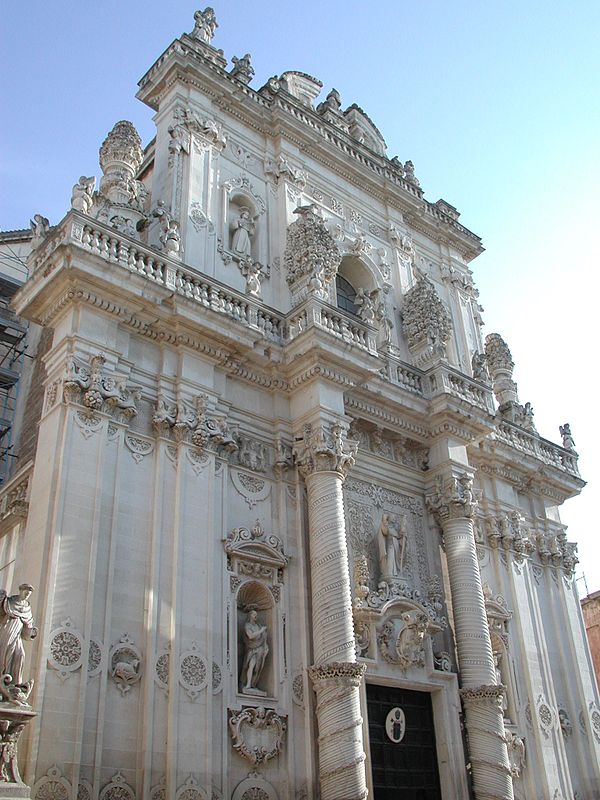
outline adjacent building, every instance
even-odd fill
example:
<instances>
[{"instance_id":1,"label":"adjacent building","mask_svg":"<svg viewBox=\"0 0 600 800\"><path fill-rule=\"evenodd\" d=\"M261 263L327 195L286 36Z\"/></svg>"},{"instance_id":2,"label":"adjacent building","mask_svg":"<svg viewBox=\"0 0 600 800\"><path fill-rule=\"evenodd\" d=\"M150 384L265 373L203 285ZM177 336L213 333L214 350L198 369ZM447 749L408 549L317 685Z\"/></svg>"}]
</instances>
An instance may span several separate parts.
<instances>
[{"instance_id":1,"label":"adjacent building","mask_svg":"<svg viewBox=\"0 0 600 800\"><path fill-rule=\"evenodd\" d=\"M80 177L67 215L51 229L41 214L33 218L27 280L12 299L15 312L35 330L37 354L24 401L20 457L3 489L0 558L7 590L25 580L37 587L32 602L40 633L28 648L37 716L20 748L33 798L301 800L413 799L591 800L600 797L600 709L573 575L577 554L560 521L559 507L583 488L568 425L559 446L536 433L530 404L519 401L510 350L499 334L484 335L471 264L483 247L449 202L426 200L411 162L388 156L383 136L366 112L304 72L289 71L253 89L250 56L227 59L213 44L216 20L208 8L196 13L194 29L171 43L140 81L137 97L155 113L156 137L144 148L131 122L118 122L100 146L101 179Z\"/></svg>"}]
</instances>

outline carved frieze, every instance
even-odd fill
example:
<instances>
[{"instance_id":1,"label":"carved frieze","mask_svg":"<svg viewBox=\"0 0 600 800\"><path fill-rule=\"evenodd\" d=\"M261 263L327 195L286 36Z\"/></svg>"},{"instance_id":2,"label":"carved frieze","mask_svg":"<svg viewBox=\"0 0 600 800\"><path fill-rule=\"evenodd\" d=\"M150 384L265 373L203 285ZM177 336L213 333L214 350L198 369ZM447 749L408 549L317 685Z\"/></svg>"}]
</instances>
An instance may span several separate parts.
<instances>
[{"instance_id":1,"label":"carved frieze","mask_svg":"<svg viewBox=\"0 0 600 800\"><path fill-rule=\"evenodd\" d=\"M274 710L261 707L253 708L248 707L239 711L229 708L229 728L233 746L239 755L256 765L260 765L278 756L283 746L284 737L287 726L287 716L280 715Z\"/></svg>"}]
</instances>

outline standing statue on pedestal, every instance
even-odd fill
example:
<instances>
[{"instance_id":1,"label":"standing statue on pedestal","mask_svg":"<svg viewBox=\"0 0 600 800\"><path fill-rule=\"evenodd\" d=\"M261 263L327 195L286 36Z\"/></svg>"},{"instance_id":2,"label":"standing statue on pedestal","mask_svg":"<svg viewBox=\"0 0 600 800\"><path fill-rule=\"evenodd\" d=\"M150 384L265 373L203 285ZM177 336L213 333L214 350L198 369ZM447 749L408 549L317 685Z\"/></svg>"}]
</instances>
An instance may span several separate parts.
<instances>
[{"instance_id":1,"label":"standing statue on pedestal","mask_svg":"<svg viewBox=\"0 0 600 800\"><path fill-rule=\"evenodd\" d=\"M243 205L240 209L239 217L233 224L234 229L231 247L233 252L239 256L245 258L251 256L251 239L255 232L255 225L251 217L250 209Z\"/></svg>"},{"instance_id":2,"label":"standing statue on pedestal","mask_svg":"<svg viewBox=\"0 0 600 800\"><path fill-rule=\"evenodd\" d=\"M218 26L215 13L211 7L207 7L204 11L197 10L194 15L195 26L191 34L192 37L198 39L206 44L210 44Z\"/></svg>"},{"instance_id":3,"label":"standing statue on pedestal","mask_svg":"<svg viewBox=\"0 0 600 800\"><path fill-rule=\"evenodd\" d=\"M0 590L0 798L30 798L30 790L22 781L18 767L18 741L27 724L36 714L29 704L28 699L33 686L33 680L23 681L23 667L25 655L22 641L34 639L38 635L29 601L33 588L30 584L24 583L19 586L19 593L9 596L5 590Z\"/></svg>"},{"instance_id":4,"label":"standing statue on pedestal","mask_svg":"<svg viewBox=\"0 0 600 800\"><path fill-rule=\"evenodd\" d=\"M269 650L268 641L268 630L266 625L262 625L257 622L258 613L256 609L251 607L248 611L247 618L242 633L245 651L240 677L242 686L242 693L265 696L266 692L259 689L257 685L264 667Z\"/></svg>"},{"instance_id":5,"label":"standing statue on pedestal","mask_svg":"<svg viewBox=\"0 0 600 800\"><path fill-rule=\"evenodd\" d=\"M4 590L0 590L0 693L5 701L12 702L18 705L27 705L27 699L32 687L32 681L23 683L23 665L25 654L22 641L26 639L34 639L37 635L38 631L34 624L29 598L34 588L29 584L24 583L19 586L19 594L8 596Z\"/></svg>"},{"instance_id":6,"label":"standing statue on pedestal","mask_svg":"<svg viewBox=\"0 0 600 800\"><path fill-rule=\"evenodd\" d=\"M404 516L400 517L399 528L393 527L390 515L383 513L378 534L379 561L381 573L381 580L387 582L392 579L400 577L402 573L406 542L406 520Z\"/></svg>"}]
</instances>

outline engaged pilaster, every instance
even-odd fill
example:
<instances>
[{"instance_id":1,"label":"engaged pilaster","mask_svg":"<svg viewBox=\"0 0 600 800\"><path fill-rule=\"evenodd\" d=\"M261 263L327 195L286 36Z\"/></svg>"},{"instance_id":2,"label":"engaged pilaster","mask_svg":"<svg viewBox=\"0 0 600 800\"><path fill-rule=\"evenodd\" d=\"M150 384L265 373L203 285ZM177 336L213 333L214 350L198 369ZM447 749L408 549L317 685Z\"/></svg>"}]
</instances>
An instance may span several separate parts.
<instances>
[{"instance_id":1,"label":"engaged pilaster","mask_svg":"<svg viewBox=\"0 0 600 800\"><path fill-rule=\"evenodd\" d=\"M342 426L334 423L329 429L307 425L295 451L297 465L306 482L308 496L310 561L311 565L313 642L315 663L310 672L317 698L316 710L319 732L319 764L321 800L360 800L367 797L359 690L364 673L364 665L356 664L348 557L343 506L342 484L354 461L358 443L346 440Z\"/></svg>"},{"instance_id":2,"label":"engaged pilaster","mask_svg":"<svg viewBox=\"0 0 600 800\"><path fill-rule=\"evenodd\" d=\"M428 498L429 504L443 531L454 614L454 622L461 681L461 694L464 706L476 800L513 800L513 790L505 738L502 707L504 688L496 683L496 674L474 537L473 517L476 506L471 475L464 472L451 476L439 485L438 491Z\"/></svg>"}]
</instances>

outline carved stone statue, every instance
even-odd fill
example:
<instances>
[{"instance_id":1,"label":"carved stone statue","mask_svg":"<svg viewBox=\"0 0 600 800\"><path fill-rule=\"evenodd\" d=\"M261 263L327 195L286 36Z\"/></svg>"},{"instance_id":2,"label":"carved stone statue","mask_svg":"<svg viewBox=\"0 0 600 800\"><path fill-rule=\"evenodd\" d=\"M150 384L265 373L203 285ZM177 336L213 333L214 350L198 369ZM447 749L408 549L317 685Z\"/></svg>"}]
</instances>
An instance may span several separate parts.
<instances>
[{"instance_id":1,"label":"carved stone statue","mask_svg":"<svg viewBox=\"0 0 600 800\"><path fill-rule=\"evenodd\" d=\"M29 599L34 588L29 584L24 583L19 586L19 594L8 596L4 590L0 590L0 670L1 680L0 693L3 699L16 705L25 705L33 684L31 682L23 683L23 666L25 654L23 646L23 639L30 640L37 636L39 630L35 627Z\"/></svg>"},{"instance_id":2,"label":"carved stone statue","mask_svg":"<svg viewBox=\"0 0 600 800\"><path fill-rule=\"evenodd\" d=\"M251 255L251 240L255 232L255 225L251 217L251 213L248 207L243 206L240 209L239 217L233 225L234 229L231 246L233 252L242 257L247 257Z\"/></svg>"},{"instance_id":3,"label":"carved stone statue","mask_svg":"<svg viewBox=\"0 0 600 800\"><path fill-rule=\"evenodd\" d=\"M361 319L367 324L374 325L376 316L376 307L373 298L373 293L366 293L362 287L359 287L355 299L355 303L359 309L358 313Z\"/></svg>"},{"instance_id":4,"label":"carved stone statue","mask_svg":"<svg viewBox=\"0 0 600 800\"><path fill-rule=\"evenodd\" d=\"M208 7L203 11L197 10L194 15L195 26L191 34L192 37L198 39L206 44L210 44L213 37L218 26L213 8Z\"/></svg>"},{"instance_id":5,"label":"carved stone statue","mask_svg":"<svg viewBox=\"0 0 600 800\"><path fill-rule=\"evenodd\" d=\"M415 175L414 166L413 161L409 160L404 163L404 174L406 180L414 185L418 187L420 185Z\"/></svg>"},{"instance_id":6,"label":"carved stone statue","mask_svg":"<svg viewBox=\"0 0 600 800\"><path fill-rule=\"evenodd\" d=\"M474 379L489 382L489 374L487 366L487 358L485 354L477 352L473 354L471 363L472 367L472 374Z\"/></svg>"},{"instance_id":7,"label":"carved stone statue","mask_svg":"<svg viewBox=\"0 0 600 800\"><path fill-rule=\"evenodd\" d=\"M30 219L30 225L32 232L32 236L31 245L32 249L37 248L44 240L47 236L49 231L49 220L44 216L36 213L31 221Z\"/></svg>"},{"instance_id":8,"label":"carved stone statue","mask_svg":"<svg viewBox=\"0 0 600 800\"><path fill-rule=\"evenodd\" d=\"M575 443L572 435L569 422L559 427L559 431L562 438L562 444L563 448L570 451L574 451L575 447Z\"/></svg>"},{"instance_id":9,"label":"carved stone statue","mask_svg":"<svg viewBox=\"0 0 600 800\"><path fill-rule=\"evenodd\" d=\"M258 262L254 262L251 258L247 258L241 266L242 273L246 279L246 293L256 297L260 297L261 291L261 267Z\"/></svg>"},{"instance_id":10,"label":"carved stone statue","mask_svg":"<svg viewBox=\"0 0 600 800\"><path fill-rule=\"evenodd\" d=\"M74 185L72 192L71 203L71 208L89 215L92 205L92 196L94 191L96 178L94 176L90 177L81 176L78 183Z\"/></svg>"},{"instance_id":11,"label":"carved stone statue","mask_svg":"<svg viewBox=\"0 0 600 800\"><path fill-rule=\"evenodd\" d=\"M393 527L389 515L384 513L382 517L378 533L378 541L379 561L381 573L381 580L386 582L394 578L398 578L402 573L406 542L406 518L401 516L398 528Z\"/></svg>"},{"instance_id":12,"label":"carved stone statue","mask_svg":"<svg viewBox=\"0 0 600 800\"><path fill-rule=\"evenodd\" d=\"M243 628L242 635L245 649L244 658L241 670L240 679L242 687L242 693L263 696L267 694L257 687L269 651L268 640L268 630L266 625L262 625L257 621L258 613L256 609L251 607L248 611L246 621Z\"/></svg>"},{"instance_id":13,"label":"carved stone statue","mask_svg":"<svg viewBox=\"0 0 600 800\"><path fill-rule=\"evenodd\" d=\"M526 758L525 753L525 739L510 731L506 731L506 740L511 772L512 776L517 778L520 777L525 765Z\"/></svg>"}]
</instances>

